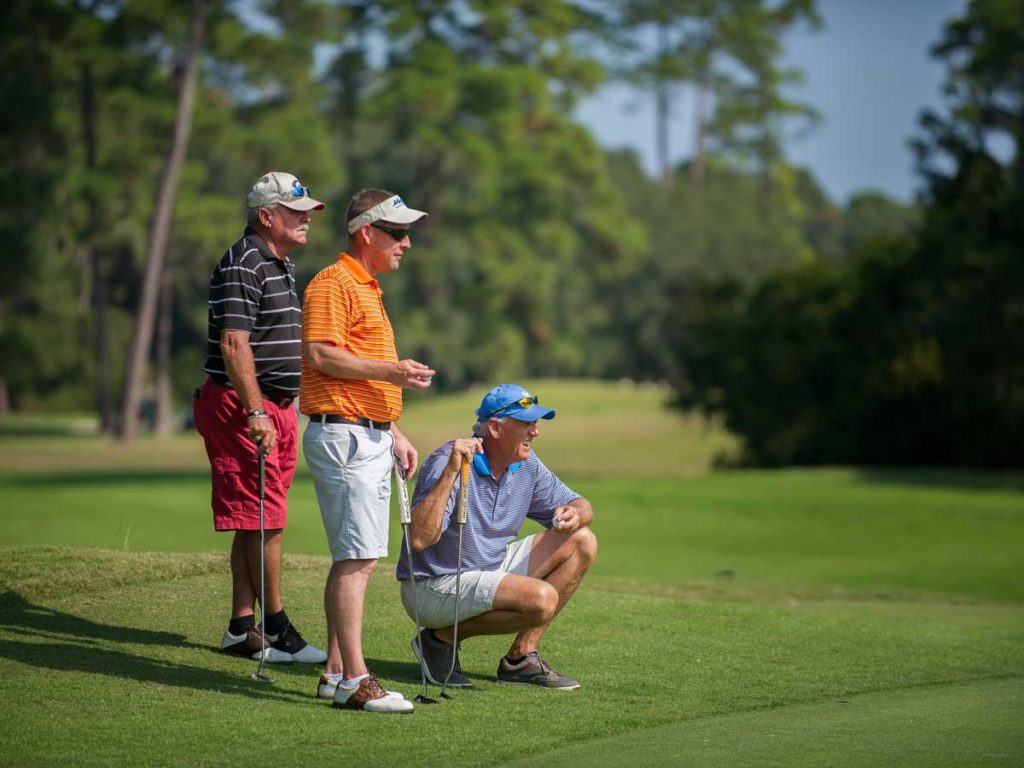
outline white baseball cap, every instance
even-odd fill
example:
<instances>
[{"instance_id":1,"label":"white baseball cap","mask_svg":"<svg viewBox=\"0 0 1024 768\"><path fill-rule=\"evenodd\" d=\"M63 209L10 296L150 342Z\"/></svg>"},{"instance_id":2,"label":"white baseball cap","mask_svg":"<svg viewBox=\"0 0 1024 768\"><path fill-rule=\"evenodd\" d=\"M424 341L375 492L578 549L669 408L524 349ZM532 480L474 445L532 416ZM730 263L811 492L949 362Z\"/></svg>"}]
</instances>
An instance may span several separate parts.
<instances>
[{"instance_id":1,"label":"white baseball cap","mask_svg":"<svg viewBox=\"0 0 1024 768\"><path fill-rule=\"evenodd\" d=\"M325 208L324 203L314 199L310 195L309 187L303 185L294 175L284 172L273 171L266 174L258 180L248 194L247 199L248 208L262 208L280 205L299 211L320 210Z\"/></svg>"},{"instance_id":2,"label":"white baseball cap","mask_svg":"<svg viewBox=\"0 0 1024 768\"><path fill-rule=\"evenodd\" d=\"M400 196L395 195L351 219L346 226L350 234L359 230L362 226L379 221L398 224L411 224L429 215L425 212L408 207Z\"/></svg>"}]
</instances>

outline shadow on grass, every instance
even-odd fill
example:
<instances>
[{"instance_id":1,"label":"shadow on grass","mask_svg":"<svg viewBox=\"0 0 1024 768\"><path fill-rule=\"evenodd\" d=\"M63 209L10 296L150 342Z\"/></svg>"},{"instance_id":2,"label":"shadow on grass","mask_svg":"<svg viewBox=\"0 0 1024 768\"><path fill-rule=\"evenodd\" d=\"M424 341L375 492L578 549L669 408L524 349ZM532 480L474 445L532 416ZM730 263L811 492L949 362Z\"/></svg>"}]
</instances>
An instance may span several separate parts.
<instances>
[{"instance_id":1,"label":"shadow on grass","mask_svg":"<svg viewBox=\"0 0 1024 768\"><path fill-rule=\"evenodd\" d=\"M367 658L366 663L369 669L376 675L405 684L417 686L417 692L421 692L421 673L419 663L415 661L401 661ZM491 678L465 673L471 680L482 681L492 681ZM431 696L436 697L439 687L428 682L428 689L432 690ZM459 693L467 689L449 688L448 692Z\"/></svg>"},{"instance_id":2,"label":"shadow on grass","mask_svg":"<svg viewBox=\"0 0 1024 768\"><path fill-rule=\"evenodd\" d=\"M1024 490L1024 472L931 467L909 468L864 467L855 470L859 482L886 485L904 485L939 489L946 488L962 490Z\"/></svg>"},{"instance_id":3,"label":"shadow on grass","mask_svg":"<svg viewBox=\"0 0 1024 768\"><path fill-rule=\"evenodd\" d=\"M138 655L117 647L105 647L106 643L172 647L213 652L209 647L187 642L181 634L102 624L31 602L13 591L0 595L0 628L7 636L0 644L0 657L31 666L62 672L83 672L158 684L282 701L308 701L308 695L278 691L248 677L248 672L237 674Z\"/></svg>"}]
</instances>

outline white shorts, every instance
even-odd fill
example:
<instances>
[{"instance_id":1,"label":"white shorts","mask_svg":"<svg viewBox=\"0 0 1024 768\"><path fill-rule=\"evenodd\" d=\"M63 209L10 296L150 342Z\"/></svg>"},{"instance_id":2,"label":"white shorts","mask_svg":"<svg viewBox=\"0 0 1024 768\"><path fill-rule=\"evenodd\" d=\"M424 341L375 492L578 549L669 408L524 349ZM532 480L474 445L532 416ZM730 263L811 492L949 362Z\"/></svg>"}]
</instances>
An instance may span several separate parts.
<instances>
[{"instance_id":1,"label":"white shorts","mask_svg":"<svg viewBox=\"0 0 1024 768\"><path fill-rule=\"evenodd\" d=\"M389 432L351 424L323 424L311 420L304 433L303 446L306 462L312 474L328 544L334 561L353 559L375 559L387 556L391 489L390 474L393 463L394 436Z\"/></svg>"},{"instance_id":2,"label":"white shorts","mask_svg":"<svg viewBox=\"0 0 1024 768\"><path fill-rule=\"evenodd\" d=\"M496 571L468 571L461 574L459 605L459 621L485 613L493 609L495 594L502 579L509 574L527 576L535 533L523 539L511 542L507 547L504 560ZM420 579L415 581L416 597L419 622L422 627L435 628L447 627L453 625L456 591L456 574L451 574L429 579ZM413 589L410 581L403 581L400 588L403 605L410 618L414 618Z\"/></svg>"}]
</instances>

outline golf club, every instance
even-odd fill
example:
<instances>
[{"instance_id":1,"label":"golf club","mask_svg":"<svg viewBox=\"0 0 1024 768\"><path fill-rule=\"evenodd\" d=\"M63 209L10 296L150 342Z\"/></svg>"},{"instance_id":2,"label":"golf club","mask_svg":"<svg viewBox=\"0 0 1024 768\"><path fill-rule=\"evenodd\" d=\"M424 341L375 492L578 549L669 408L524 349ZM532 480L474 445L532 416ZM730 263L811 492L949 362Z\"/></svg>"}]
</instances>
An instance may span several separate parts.
<instances>
[{"instance_id":1,"label":"golf club","mask_svg":"<svg viewBox=\"0 0 1024 768\"><path fill-rule=\"evenodd\" d=\"M404 532L411 585L413 589L414 617L416 628L416 638L420 637L421 630L418 612L418 601L415 584L415 576L410 534L411 510L405 473L399 458L394 456L393 471L398 492L400 522ZM420 657L420 665L422 686L423 692L416 696L414 702L428 704L435 704L439 701L428 696L425 662L421 652Z\"/></svg>"},{"instance_id":2,"label":"golf club","mask_svg":"<svg viewBox=\"0 0 1024 768\"><path fill-rule=\"evenodd\" d=\"M453 628L453 649L452 662L441 689L439 696L444 697L446 687L453 673L458 656L459 647L458 642L459 607L461 592L461 581L463 534L468 515L468 489L470 469L470 464L468 460L464 459L461 466L461 477L456 514L456 522L458 526L457 564L456 573L456 587Z\"/></svg>"},{"instance_id":3,"label":"golf club","mask_svg":"<svg viewBox=\"0 0 1024 768\"><path fill-rule=\"evenodd\" d=\"M258 669L250 675L251 679L269 683L273 681L271 677L262 673L262 668L267 652L265 633L265 541L264 515L265 495L265 454L257 447L258 467L259 528L260 536L260 594L259 598L261 619L260 624L260 640L261 644L259 664Z\"/></svg>"}]
</instances>

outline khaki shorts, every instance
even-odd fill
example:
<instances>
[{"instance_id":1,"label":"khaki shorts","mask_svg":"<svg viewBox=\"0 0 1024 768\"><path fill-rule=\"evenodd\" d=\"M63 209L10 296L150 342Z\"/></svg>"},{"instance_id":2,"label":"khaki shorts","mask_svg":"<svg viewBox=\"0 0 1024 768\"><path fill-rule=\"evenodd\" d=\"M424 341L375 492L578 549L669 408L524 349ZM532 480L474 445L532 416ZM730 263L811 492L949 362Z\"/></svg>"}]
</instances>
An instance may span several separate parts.
<instances>
[{"instance_id":1,"label":"khaki shorts","mask_svg":"<svg viewBox=\"0 0 1024 768\"><path fill-rule=\"evenodd\" d=\"M394 439L390 432L350 424L321 424L311 420L304 433L303 446L306 461L312 475L328 544L334 562L352 559L374 559L386 556L388 551L389 518Z\"/></svg>"},{"instance_id":2,"label":"khaki shorts","mask_svg":"<svg viewBox=\"0 0 1024 768\"><path fill-rule=\"evenodd\" d=\"M505 559L496 571L466 571L461 574L459 605L459 621L465 620L492 610L498 585L509 574L528 576L529 563L535 533L507 545ZM456 591L456 574L452 574L429 579L420 579L415 581L416 601L420 626L431 628L447 627L453 625ZM413 589L409 581L402 581L401 586L401 598L406 611L410 618L414 618Z\"/></svg>"}]
</instances>

